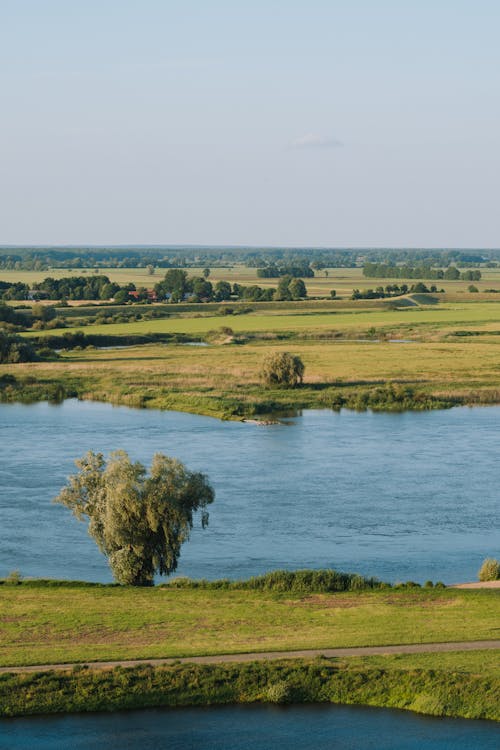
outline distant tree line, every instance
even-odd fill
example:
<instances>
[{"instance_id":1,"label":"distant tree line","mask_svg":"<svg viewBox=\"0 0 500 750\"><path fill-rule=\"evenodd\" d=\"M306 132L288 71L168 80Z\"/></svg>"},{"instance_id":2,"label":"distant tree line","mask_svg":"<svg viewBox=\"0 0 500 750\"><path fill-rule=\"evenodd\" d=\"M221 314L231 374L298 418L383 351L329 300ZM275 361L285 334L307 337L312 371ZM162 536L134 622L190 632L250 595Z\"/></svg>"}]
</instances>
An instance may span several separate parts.
<instances>
[{"instance_id":1,"label":"distant tree line","mask_svg":"<svg viewBox=\"0 0 500 750\"><path fill-rule=\"evenodd\" d=\"M45 271L54 268L94 269L111 268L165 268L222 267L242 263L250 267L261 268L272 265L284 268L284 273L292 275L289 267L305 264L316 270L328 268L361 266L364 262L383 263L390 265L407 264L412 266L423 265L443 267L453 264L459 267L476 267L483 263L495 266L500 259L500 250L484 249L471 251L443 249L371 248L364 249L350 248L265 248L243 247L191 246L166 246L52 247L0 247L0 269Z\"/></svg>"},{"instance_id":2,"label":"distant tree line","mask_svg":"<svg viewBox=\"0 0 500 750\"><path fill-rule=\"evenodd\" d=\"M477 281L481 279L481 271L477 269L473 270L468 270L460 272L456 266L450 265L446 269L433 267L429 265L420 265L412 266L407 264L403 265L391 265L384 263L378 263L366 262L363 267L363 275L368 278L393 278L416 279L433 279Z\"/></svg>"},{"instance_id":3,"label":"distant tree line","mask_svg":"<svg viewBox=\"0 0 500 750\"><path fill-rule=\"evenodd\" d=\"M294 278L310 278L314 277L314 270L308 262L304 261L293 264L279 264L273 263L257 269L257 277L262 278L278 278L284 276L290 276Z\"/></svg>"}]
</instances>

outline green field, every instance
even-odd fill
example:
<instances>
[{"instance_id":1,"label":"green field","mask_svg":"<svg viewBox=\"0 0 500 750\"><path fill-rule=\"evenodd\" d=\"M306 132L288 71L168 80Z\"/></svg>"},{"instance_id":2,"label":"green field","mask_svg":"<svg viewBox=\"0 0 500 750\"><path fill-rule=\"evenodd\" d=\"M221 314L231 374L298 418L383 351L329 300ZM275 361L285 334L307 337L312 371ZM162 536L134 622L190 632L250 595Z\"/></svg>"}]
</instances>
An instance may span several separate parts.
<instances>
[{"instance_id":1,"label":"green field","mask_svg":"<svg viewBox=\"0 0 500 750\"><path fill-rule=\"evenodd\" d=\"M493 590L384 590L376 592L303 595L246 590L173 589L161 587L151 589L67 584L55 587L26 583L19 586L0 586L1 616L0 666L178 656L275 650L279 651L317 648L496 639L500 617L500 592Z\"/></svg>"},{"instance_id":2,"label":"green field","mask_svg":"<svg viewBox=\"0 0 500 750\"><path fill-rule=\"evenodd\" d=\"M303 308L295 312L275 310L271 313L261 314L257 311L249 314L225 316L222 320L220 315L202 315L204 306L200 306L200 316L171 318L92 326L91 333L95 335L121 335L159 333L185 333L193 335L202 335L222 325L227 325L235 331L244 333L296 331L326 329L343 331L350 329L361 331L371 328L389 327L396 332L405 328L418 328L425 325L446 331L453 327L467 328L474 326L486 330L500 328L500 302L444 303L426 309L417 305L393 310L369 310L352 308L348 311L334 312L304 312ZM29 331L26 336L51 335L54 331ZM78 327L64 329L73 333Z\"/></svg>"}]
</instances>

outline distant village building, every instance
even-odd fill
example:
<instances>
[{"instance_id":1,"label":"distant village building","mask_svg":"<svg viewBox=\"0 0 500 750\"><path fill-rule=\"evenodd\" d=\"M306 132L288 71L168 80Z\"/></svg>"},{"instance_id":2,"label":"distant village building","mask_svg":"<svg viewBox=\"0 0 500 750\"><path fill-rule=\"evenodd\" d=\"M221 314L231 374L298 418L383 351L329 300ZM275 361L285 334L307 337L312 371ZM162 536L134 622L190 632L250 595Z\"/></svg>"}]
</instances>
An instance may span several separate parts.
<instances>
[{"instance_id":1,"label":"distant village building","mask_svg":"<svg viewBox=\"0 0 500 750\"><path fill-rule=\"evenodd\" d=\"M147 300L153 302L158 301L158 295L154 289L146 289ZM143 296L143 292L135 290L127 292L130 297L136 300L140 300Z\"/></svg>"}]
</instances>

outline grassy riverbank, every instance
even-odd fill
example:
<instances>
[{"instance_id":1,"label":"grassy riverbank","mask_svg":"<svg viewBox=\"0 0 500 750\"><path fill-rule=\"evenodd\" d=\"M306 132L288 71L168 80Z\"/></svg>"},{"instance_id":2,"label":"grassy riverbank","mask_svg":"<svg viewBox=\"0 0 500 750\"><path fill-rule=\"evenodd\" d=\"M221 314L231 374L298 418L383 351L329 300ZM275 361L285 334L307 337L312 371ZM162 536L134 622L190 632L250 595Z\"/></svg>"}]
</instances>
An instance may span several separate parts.
<instances>
[{"instance_id":1,"label":"grassy riverbank","mask_svg":"<svg viewBox=\"0 0 500 750\"><path fill-rule=\"evenodd\" d=\"M19 401L56 400L73 396L131 406L178 410L225 418L239 418L303 408L338 408L398 410L440 408L463 404L500 403L498 364L500 360L500 336L395 344L384 341L315 340L296 337L288 340L269 339L251 340L244 344L215 345L203 347L168 344L154 344L110 350L91 349L66 351L58 361L0 365L0 402ZM305 384L295 389L267 388L262 385L259 375L263 359L268 351L291 351L301 357L306 367Z\"/></svg>"},{"instance_id":2,"label":"grassy riverbank","mask_svg":"<svg viewBox=\"0 0 500 750\"><path fill-rule=\"evenodd\" d=\"M312 661L298 660L268 663L256 662L246 664L214 665L179 664L168 667L145 666L107 670L76 669L70 672L53 672L18 675L8 674L0 675L0 715L5 716L84 711L103 711L161 706L209 705L256 702L288 703L293 702L327 702L397 708L438 716L458 716L468 718L500 720L500 667L484 669L482 652L468 653L466 667L460 654L433 655L433 669L420 666L416 657L382 657L377 659L335 660L319 658Z\"/></svg>"},{"instance_id":3,"label":"grassy riverbank","mask_svg":"<svg viewBox=\"0 0 500 750\"><path fill-rule=\"evenodd\" d=\"M225 418L251 417L305 408L342 408L398 411L444 408L454 405L500 403L498 364L500 360L500 301L448 302L436 297L432 306L408 300L409 306L391 310L385 301L369 301L372 309L350 302L350 307L332 307L336 302L270 303L269 310L223 316L198 304L199 314L190 310L181 316L86 327L81 331L92 338L82 342L108 346L136 341L142 344L118 349L81 348L62 351L59 360L0 365L0 402L56 400L73 396L132 406L179 410ZM263 387L260 377L261 364L268 351L290 351L301 357L305 366L305 382L300 388L288 389ZM44 337L60 336L52 345L64 349L64 336L77 329L32 332L43 346ZM179 342L190 340L209 346L189 346Z\"/></svg>"},{"instance_id":4,"label":"grassy riverbank","mask_svg":"<svg viewBox=\"0 0 500 750\"><path fill-rule=\"evenodd\" d=\"M500 590L408 589L389 588L356 592L323 593L223 588L218 589L159 587L144 589L99 585L65 583L54 585L27 582L17 586L3 584L0 588L0 666L7 666L217 654L396 644L490 640L497 638L500 615Z\"/></svg>"}]
</instances>

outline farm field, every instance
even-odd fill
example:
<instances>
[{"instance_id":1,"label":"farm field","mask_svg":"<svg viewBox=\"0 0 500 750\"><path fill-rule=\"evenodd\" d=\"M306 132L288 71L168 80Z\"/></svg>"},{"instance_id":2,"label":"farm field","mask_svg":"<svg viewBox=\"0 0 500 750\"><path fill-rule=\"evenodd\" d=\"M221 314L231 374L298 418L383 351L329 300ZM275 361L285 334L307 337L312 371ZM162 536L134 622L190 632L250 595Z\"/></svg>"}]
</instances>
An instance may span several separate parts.
<instances>
[{"instance_id":1,"label":"farm field","mask_svg":"<svg viewBox=\"0 0 500 750\"><path fill-rule=\"evenodd\" d=\"M354 288L364 289L396 283L400 284L405 283L410 286L418 281L414 279L385 279L365 278L361 268L331 268L314 272L316 277L304 279L310 297L329 297L331 289L335 289L338 295L343 297L350 296ZM223 280L244 285L258 284L263 287L276 287L279 279L259 278L255 269L240 265L230 267L214 267L210 269L209 280L213 283ZM0 270L0 280L13 283L18 281L32 285L48 277L57 279L73 276L87 275L92 276L95 272L94 268L82 269L62 269L54 268L44 271ZM163 279L167 269L156 268L155 273L151 275L146 268L99 268L99 274L108 276L110 280L122 284L133 283L137 286L151 287ZM480 292L492 288L500 289L500 268L481 268L482 279L474 283ZM466 293L471 281L423 280L428 285L434 284L439 288L444 288L447 293ZM204 267L185 269L189 276L201 276Z\"/></svg>"},{"instance_id":2,"label":"farm field","mask_svg":"<svg viewBox=\"0 0 500 750\"><path fill-rule=\"evenodd\" d=\"M500 597L498 591L420 590L384 590L373 592L304 595L246 590L171 589L164 587L149 589L132 589L124 587L61 584L53 586L27 582L19 586L2 586L0 593L2 604L0 666L159 657L354 646L477 640L493 640L498 636L497 627L500 614Z\"/></svg>"}]
</instances>

